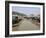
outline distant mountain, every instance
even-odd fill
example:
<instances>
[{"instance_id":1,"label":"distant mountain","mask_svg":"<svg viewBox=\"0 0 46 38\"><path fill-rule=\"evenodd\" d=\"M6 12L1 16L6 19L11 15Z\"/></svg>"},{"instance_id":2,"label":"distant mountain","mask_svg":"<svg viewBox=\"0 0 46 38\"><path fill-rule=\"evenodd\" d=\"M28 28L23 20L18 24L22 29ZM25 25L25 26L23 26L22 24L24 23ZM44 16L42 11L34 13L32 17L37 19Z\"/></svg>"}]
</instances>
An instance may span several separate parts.
<instances>
[{"instance_id":1,"label":"distant mountain","mask_svg":"<svg viewBox=\"0 0 46 38\"><path fill-rule=\"evenodd\" d=\"M27 16L25 14L17 12L12 12L12 15L16 15Z\"/></svg>"}]
</instances>

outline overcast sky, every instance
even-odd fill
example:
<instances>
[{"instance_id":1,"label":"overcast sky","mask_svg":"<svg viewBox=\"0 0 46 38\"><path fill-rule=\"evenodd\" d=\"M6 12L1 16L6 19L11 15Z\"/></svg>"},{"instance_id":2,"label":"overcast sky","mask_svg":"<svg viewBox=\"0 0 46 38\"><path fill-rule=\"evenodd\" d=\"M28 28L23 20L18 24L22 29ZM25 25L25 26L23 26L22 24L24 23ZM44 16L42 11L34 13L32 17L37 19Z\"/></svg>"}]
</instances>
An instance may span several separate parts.
<instances>
[{"instance_id":1,"label":"overcast sky","mask_svg":"<svg viewBox=\"0 0 46 38\"><path fill-rule=\"evenodd\" d=\"M23 13L27 15L32 14L37 14L35 15L40 14L40 8L38 7L24 7L16 6L12 6L12 11L16 12L14 11L21 13Z\"/></svg>"}]
</instances>

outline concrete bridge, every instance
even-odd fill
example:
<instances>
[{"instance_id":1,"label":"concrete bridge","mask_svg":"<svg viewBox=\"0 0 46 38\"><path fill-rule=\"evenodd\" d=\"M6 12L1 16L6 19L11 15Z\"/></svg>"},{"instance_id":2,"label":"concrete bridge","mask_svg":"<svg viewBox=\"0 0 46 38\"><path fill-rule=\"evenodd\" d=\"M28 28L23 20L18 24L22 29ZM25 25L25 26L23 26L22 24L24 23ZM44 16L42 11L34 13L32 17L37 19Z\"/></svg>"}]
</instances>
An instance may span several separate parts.
<instances>
[{"instance_id":1,"label":"concrete bridge","mask_svg":"<svg viewBox=\"0 0 46 38\"><path fill-rule=\"evenodd\" d=\"M40 27L32 23L32 20L29 20L24 18L24 19L19 22L18 26L14 27L12 27L13 32L14 31L18 31L29 30L39 30L40 28Z\"/></svg>"}]
</instances>

